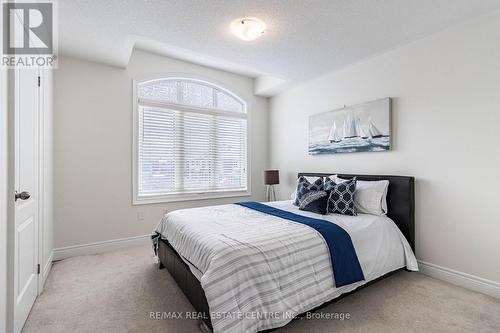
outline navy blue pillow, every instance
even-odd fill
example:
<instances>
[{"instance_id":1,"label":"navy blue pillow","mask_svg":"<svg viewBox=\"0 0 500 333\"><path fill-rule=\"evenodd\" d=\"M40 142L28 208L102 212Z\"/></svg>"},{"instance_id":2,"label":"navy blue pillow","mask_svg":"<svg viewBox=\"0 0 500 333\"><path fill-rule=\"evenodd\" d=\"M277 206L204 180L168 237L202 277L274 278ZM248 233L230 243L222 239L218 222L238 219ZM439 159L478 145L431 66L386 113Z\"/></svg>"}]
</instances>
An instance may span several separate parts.
<instances>
[{"instance_id":1,"label":"navy blue pillow","mask_svg":"<svg viewBox=\"0 0 500 333\"><path fill-rule=\"evenodd\" d=\"M302 196L311 191L318 191L323 190L323 179L319 178L311 184L307 179L306 177L302 176L301 176L298 181L296 193L296 197L293 203L295 206L299 206Z\"/></svg>"},{"instance_id":2,"label":"navy blue pillow","mask_svg":"<svg viewBox=\"0 0 500 333\"><path fill-rule=\"evenodd\" d=\"M354 194L356 187L356 177L352 178L352 179L336 184L328 177L325 181L325 190L331 191L328 202L328 213L334 213L353 216L357 215L354 209Z\"/></svg>"},{"instance_id":3,"label":"navy blue pillow","mask_svg":"<svg viewBox=\"0 0 500 333\"><path fill-rule=\"evenodd\" d=\"M307 211L323 215L327 215L328 202L330 194L330 191L326 191L320 190L322 191L310 191L303 195L300 200L299 207L300 210Z\"/></svg>"}]
</instances>

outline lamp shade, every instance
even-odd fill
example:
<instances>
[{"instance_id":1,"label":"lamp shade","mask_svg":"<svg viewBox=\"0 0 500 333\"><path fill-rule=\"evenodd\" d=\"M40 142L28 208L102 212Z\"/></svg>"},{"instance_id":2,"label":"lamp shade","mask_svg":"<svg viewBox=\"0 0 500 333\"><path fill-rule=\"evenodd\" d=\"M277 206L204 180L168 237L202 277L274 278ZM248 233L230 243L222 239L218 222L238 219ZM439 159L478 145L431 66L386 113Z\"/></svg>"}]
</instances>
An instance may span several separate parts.
<instances>
[{"instance_id":1,"label":"lamp shade","mask_svg":"<svg viewBox=\"0 0 500 333\"><path fill-rule=\"evenodd\" d=\"M279 170L265 170L264 173L264 181L265 185L272 185L279 184Z\"/></svg>"}]
</instances>

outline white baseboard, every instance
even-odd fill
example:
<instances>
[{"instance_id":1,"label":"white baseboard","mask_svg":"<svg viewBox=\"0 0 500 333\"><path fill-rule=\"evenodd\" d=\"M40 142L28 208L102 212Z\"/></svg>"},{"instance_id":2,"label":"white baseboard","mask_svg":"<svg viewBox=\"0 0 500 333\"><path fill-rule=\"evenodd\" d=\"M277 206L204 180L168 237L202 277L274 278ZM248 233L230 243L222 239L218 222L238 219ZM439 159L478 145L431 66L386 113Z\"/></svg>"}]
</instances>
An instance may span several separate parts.
<instances>
[{"instance_id":1,"label":"white baseboard","mask_svg":"<svg viewBox=\"0 0 500 333\"><path fill-rule=\"evenodd\" d=\"M105 241L77 245L54 249L53 258L54 261L61 260L66 258L84 255L89 255L103 253L121 249L141 246L151 244L151 235L143 235L124 238Z\"/></svg>"},{"instance_id":2,"label":"white baseboard","mask_svg":"<svg viewBox=\"0 0 500 333\"><path fill-rule=\"evenodd\" d=\"M434 278L448 282L462 287L468 289L482 293L500 299L500 283L485 279L472 275L458 271L433 264L419 260L419 271L424 274Z\"/></svg>"}]
</instances>

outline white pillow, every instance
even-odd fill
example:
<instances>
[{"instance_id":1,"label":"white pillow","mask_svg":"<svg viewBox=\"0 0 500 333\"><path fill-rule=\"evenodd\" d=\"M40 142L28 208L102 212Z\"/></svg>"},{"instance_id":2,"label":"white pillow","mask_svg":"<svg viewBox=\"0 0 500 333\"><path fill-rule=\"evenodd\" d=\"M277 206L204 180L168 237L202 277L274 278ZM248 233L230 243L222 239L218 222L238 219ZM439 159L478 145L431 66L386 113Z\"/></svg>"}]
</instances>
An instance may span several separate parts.
<instances>
[{"instance_id":1,"label":"white pillow","mask_svg":"<svg viewBox=\"0 0 500 333\"><path fill-rule=\"evenodd\" d=\"M311 176L304 176L311 184L315 182L317 180L323 177ZM295 189L290 196L291 200L294 201L296 200L296 195L297 189L296 191L297 186L296 184ZM298 179L297 177L297 181L298 183Z\"/></svg>"},{"instance_id":2,"label":"white pillow","mask_svg":"<svg viewBox=\"0 0 500 333\"><path fill-rule=\"evenodd\" d=\"M387 193L389 182L388 180L372 181L367 181L357 180L356 184L356 188L354 196L354 208L357 213L363 213L375 215L386 215L388 211L387 204ZM337 175L332 175L328 177L337 184L346 181L346 179L339 178Z\"/></svg>"}]
</instances>

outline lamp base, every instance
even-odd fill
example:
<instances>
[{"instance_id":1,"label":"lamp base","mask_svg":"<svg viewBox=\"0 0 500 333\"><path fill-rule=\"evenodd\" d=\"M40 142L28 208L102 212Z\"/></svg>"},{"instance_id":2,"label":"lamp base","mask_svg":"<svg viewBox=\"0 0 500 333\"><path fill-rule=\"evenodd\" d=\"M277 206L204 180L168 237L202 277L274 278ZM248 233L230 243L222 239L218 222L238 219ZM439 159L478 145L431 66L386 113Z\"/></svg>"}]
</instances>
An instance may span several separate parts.
<instances>
[{"instance_id":1,"label":"lamp base","mask_svg":"<svg viewBox=\"0 0 500 333\"><path fill-rule=\"evenodd\" d=\"M274 185L267 185L267 196L266 194L267 200L268 202L272 201L276 201L276 197Z\"/></svg>"}]
</instances>

